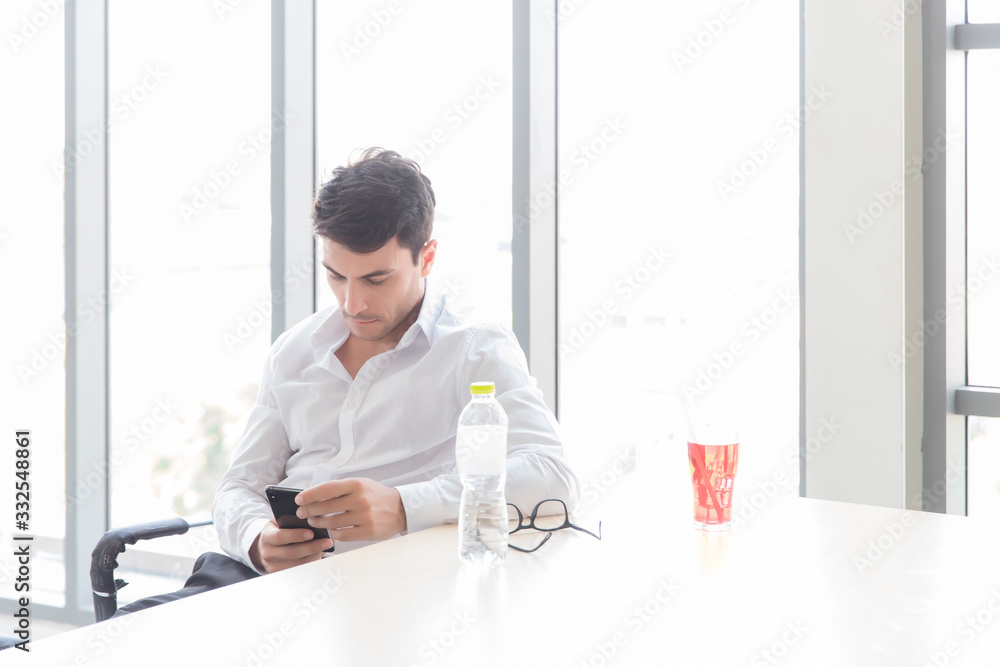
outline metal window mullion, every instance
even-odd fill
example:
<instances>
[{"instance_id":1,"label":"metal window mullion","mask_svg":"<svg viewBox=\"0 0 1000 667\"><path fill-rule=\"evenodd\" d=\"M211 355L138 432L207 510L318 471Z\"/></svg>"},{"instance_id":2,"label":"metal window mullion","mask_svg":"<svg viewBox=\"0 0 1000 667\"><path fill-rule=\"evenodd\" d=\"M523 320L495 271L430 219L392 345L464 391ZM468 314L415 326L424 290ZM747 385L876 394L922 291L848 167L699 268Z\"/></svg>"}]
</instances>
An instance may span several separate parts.
<instances>
[{"instance_id":1,"label":"metal window mullion","mask_svg":"<svg viewBox=\"0 0 1000 667\"><path fill-rule=\"evenodd\" d=\"M955 26L955 50L991 49L1000 48L1000 24L972 24L964 23Z\"/></svg>"},{"instance_id":2,"label":"metal window mullion","mask_svg":"<svg viewBox=\"0 0 1000 667\"><path fill-rule=\"evenodd\" d=\"M999 418L1000 414L1000 387L964 386L957 389L955 393L955 412L959 415Z\"/></svg>"},{"instance_id":3,"label":"metal window mullion","mask_svg":"<svg viewBox=\"0 0 1000 667\"><path fill-rule=\"evenodd\" d=\"M66 104L65 241L66 401L66 611L71 615L93 609L89 573L91 551L109 523L108 430L108 310L104 307L94 319L78 318L81 306L90 300L106 298L108 242L107 141L101 142L88 153L69 159L76 146L88 145L96 129L102 136L107 125L107 0L79 0L66 3ZM79 481L99 480L99 486L87 495L77 498Z\"/></svg>"},{"instance_id":4,"label":"metal window mullion","mask_svg":"<svg viewBox=\"0 0 1000 667\"><path fill-rule=\"evenodd\" d=\"M798 214L799 218L798 231L799 326L799 496L807 498L807 463L810 457L807 447L807 432L806 419L807 411L806 358L807 333L806 322L806 224L806 189L805 185L806 169L806 123L799 123L798 182ZM806 32L805 11L805 0L799 0L799 7L799 109L805 109L805 96L806 92L805 75L806 62L805 57L805 36Z\"/></svg>"},{"instance_id":5,"label":"metal window mullion","mask_svg":"<svg viewBox=\"0 0 1000 667\"><path fill-rule=\"evenodd\" d=\"M923 190L924 321L929 321L941 313L948 314L936 335L924 337L923 481L925 509L952 514L966 514L966 418L955 413L954 397L956 388L966 385L966 324L964 316L947 302L951 290L965 285L966 241L965 208L965 54L952 48L949 42L950 27L965 24L965 0L947 0L941 3L924 3L922 9L924 58L923 121L923 142L925 147L933 146L942 131L955 138L933 161L924 165ZM937 493L943 483L945 494Z\"/></svg>"},{"instance_id":6,"label":"metal window mullion","mask_svg":"<svg viewBox=\"0 0 1000 667\"><path fill-rule=\"evenodd\" d=\"M530 369L550 408L558 417L557 293L558 255L557 232L558 206L557 150L557 8L555 0L544 2L515 0L512 13L513 79L512 190L513 223L511 247L512 257L512 311L514 332L527 357Z\"/></svg>"},{"instance_id":7,"label":"metal window mullion","mask_svg":"<svg viewBox=\"0 0 1000 667\"><path fill-rule=\"evenodd\" d=\"M310 216L315 188L315 3L311 1L277 0L272 4L271 197L272 226L271 243L271 317L272 341L292 325L315 312L314 240L312 235Z\"/></svg>"}]
</instances>

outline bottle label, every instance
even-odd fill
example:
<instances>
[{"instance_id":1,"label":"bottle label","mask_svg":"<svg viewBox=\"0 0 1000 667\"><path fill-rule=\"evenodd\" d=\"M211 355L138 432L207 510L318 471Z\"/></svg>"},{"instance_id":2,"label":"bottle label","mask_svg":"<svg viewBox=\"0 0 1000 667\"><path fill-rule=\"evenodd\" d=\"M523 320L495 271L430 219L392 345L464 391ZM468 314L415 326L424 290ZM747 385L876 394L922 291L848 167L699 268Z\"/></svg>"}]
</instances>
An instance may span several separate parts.
<instances>
[{"instance_id":1,"label":"bottle label","mask_svg":"<svg viewBox=\"0 0 1000 667\"><path fill-rule=\"evenodd\" d=\"M459 427L457 435L456 450L456 457L459 473L463 475L503 475L506 469L507 435L505 426L478 426L476 427Z\"/></svg>"}]
</instances>

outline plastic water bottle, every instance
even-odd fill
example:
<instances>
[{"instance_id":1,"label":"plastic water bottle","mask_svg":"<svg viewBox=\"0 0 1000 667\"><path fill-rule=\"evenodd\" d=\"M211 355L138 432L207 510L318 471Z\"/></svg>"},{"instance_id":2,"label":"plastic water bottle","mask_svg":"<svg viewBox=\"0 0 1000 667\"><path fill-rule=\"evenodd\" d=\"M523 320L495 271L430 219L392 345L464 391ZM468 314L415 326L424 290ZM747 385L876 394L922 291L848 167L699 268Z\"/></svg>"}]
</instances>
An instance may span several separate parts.
<instances>
[{"instance_id":1,"label":"plastic water bottle","mask_svg":"<svg viewBox=\"0 0 1000 667\"><path fill-rule=\"evenodd\" d=\"M507 552L508 530L508 517L505 496L507 437L507 416L495 398L495 386L493 382L475 382L470 387L472 399L459 416L456 444L456 456L460 478L463 485L459 517L459 558L463 563L480 564L502 563Z\"/></svg>"}]
</instances>

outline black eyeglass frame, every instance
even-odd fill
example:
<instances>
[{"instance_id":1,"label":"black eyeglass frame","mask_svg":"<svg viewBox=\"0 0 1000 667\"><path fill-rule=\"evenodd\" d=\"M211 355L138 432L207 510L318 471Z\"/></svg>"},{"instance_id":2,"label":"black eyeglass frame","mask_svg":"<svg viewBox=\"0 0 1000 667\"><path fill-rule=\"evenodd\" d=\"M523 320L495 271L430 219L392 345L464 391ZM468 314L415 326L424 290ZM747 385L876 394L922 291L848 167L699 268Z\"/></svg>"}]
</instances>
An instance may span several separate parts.
<instances>
[{"instance_id":1,"label":"black eyeglass frame","mask_svg":"<svg viewBox=\"0 0 1000 667\"><path fill-rule=\"evenodd\" d=\"M548 498L537 503L528 518L528 522L526 525L524 515L518 507L512 503L506 504L513 508L517 514L518 525L509 531L509 535L525 529L533 529L546 533L541 542L532 549L525 549L508 543L508 548L524 553L532 553L542 547L551 537L553 532L567 528L571 528L601 540L602 525L599 521L597 534L569 522L569 512L565 502L557 498ZM540 527L535 524L540 509L546 502L559 502L563 508L564 520L562 524L556 527ZM549 517L558 515L545 515Z\"/></svg>"}]
</instances>

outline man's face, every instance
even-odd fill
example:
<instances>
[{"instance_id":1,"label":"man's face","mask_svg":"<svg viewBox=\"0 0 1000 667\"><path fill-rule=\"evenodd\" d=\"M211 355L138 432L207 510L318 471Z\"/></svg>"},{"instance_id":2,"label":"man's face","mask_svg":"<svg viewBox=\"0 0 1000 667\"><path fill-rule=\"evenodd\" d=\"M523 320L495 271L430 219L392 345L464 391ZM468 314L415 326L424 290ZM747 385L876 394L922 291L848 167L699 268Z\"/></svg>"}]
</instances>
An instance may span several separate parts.
<instances>
[{"instance_id":1,"label":"man's face","mask_svg":"<svg viewBox=\"0 0 1000 667\"><path fill-rule=\"evenodd\" d=\"M437 242L431 239L420 251L417 265L413 263L411 251L400 246L394 237L380 249L367 254L358 254L326 237L320 237L323 245L323 264L326 270L327 280L337 300L342 314L353 336L364 341L378 341L390 337L398 341L404 332L403 324L409 325L409 316L423 298L423 278L429 274L434 261Z\"/></svg>"}]
</instances>

